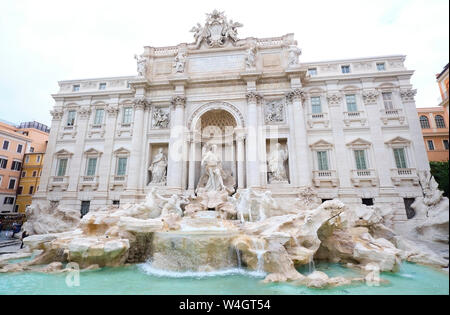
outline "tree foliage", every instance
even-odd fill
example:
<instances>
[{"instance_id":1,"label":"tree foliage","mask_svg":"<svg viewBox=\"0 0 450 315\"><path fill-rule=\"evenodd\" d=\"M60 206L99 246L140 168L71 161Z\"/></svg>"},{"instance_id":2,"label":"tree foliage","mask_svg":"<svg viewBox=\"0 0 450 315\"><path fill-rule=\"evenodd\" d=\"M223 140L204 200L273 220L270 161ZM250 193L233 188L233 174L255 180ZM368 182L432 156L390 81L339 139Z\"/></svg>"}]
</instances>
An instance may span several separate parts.
<instances>
[{"instance_id":1,"label":"tree foliage","mask_svg":"<svg viewBox=\"0 0 450 315\"><path fill-rule=\"evenodd\" d=\"M443 191L444 191L444 195L448 197L449 195L449 161L445 161L447 162L430 162L431 173L434 177L436 181L439 185L439 189Z\"/></svg>"}]
</instances>

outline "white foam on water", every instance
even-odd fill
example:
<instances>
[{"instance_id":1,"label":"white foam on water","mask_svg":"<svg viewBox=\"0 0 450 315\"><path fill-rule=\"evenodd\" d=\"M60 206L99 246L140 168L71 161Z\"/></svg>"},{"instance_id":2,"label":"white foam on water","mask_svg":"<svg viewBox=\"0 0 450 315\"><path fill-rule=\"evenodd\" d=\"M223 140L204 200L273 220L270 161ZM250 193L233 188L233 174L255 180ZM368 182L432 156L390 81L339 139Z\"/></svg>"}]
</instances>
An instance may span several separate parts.
<instances>
[{"instance_id":1,"label":"white foam on water","mask_svg":"<svg viewBox=\"0 0 450 315\"><path fill-rule=\"evenodd\" d=\"M263 278L267 275L265 272L257 271L251 271L244 269L240 268L236 268L226 269L208 272L192 271L179 272L159 269L152 267L151 263L144 263L137 266L146 274L158 277L181 278L202 278L222 276L226 276L239 275L258 278Z\"/></svg>"}]
</instances>

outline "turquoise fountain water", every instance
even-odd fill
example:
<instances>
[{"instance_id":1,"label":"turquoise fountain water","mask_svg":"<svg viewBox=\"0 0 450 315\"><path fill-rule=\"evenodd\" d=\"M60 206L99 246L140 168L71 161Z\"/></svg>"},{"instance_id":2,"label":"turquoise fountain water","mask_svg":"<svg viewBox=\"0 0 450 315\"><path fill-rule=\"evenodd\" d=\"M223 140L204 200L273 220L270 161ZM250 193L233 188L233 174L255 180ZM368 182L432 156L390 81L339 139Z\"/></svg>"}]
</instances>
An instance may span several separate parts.
<instances>
[{"instance_id":1,"label":"turquoise fountain water","mask_svg":"<svg viewBox=\"0 0 450 315\"><path fill-rule=\"evenodd\" d=\"M71 287L66 285L66 274L21 273L9 274L0 274L0 294L187 294L191 295L220 294L240 295L307 294L443 294L449 294L449 277L447 273L427 267L404 262L399 273L383 273L382 278L390 282L379 286L370 286L362 284L326 289L315 289L284 283L262 283L265 274L258 272L249 272L242 269L235 269L209 273L177 273L152 269L150 263L118 268L103 268L99 270L80 273L80 285ZM324 272L330 276L342 276L346 277L359 276L355 271L336 264L316 263L316 269ZM305 269L300 271L307 275L309 267L305 265Z\"/></svg>"}]
</instances>

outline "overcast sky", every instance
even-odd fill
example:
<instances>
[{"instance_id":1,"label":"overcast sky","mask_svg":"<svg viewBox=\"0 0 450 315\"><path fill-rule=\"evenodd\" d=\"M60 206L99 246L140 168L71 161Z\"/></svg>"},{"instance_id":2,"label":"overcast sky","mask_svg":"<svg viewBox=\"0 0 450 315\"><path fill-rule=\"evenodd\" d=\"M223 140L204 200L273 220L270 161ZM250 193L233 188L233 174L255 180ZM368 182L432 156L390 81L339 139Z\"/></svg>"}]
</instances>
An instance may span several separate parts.
<instances>
[{"instance_id":1,"label":"overcast sky","mask_svg":"<svg viewBox=\"0 0 450 315\"><path fill-rule=\"evenodd\" d=\"M189 30L198 22L204 23L205 14L216 8L222 11L230 18L245 25L239 29L239 37L270 37L293 33L303 52L300 62L397 54L407 54L406 67L416 71L411 82L418 91L416 101L418 107L438 106L439 92L434 75L440 72L449 61L449 0L405 0L311 1L289 0L254 1L242 0L139 1L129 0L88 1L44 0L0 0L0 118L16 123L35 120L50 125L49 111L54 103L50 95L58 90L57 80L129 75L135 75L136 65L133 55L142 53L144 45L163 46L194 41Z\"/></svg>"}]
</instances>

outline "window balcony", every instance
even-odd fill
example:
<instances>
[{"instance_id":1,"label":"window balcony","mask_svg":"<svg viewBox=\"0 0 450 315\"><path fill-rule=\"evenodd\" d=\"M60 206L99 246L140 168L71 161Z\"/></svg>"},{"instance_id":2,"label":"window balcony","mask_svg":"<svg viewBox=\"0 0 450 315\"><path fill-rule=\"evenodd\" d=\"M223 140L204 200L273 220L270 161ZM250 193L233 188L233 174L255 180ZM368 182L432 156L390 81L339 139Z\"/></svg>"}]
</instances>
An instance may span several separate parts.
<instances>
[{"instance_id":1,"label":"window balcony","mask_svg":"<svg viewBox=\"0 0 450 315\"><path fill-rule=\"evenodd\" d=\"M419 180L417 170L414 168L394 168L396 169L391 169L391 178L393 182L396 186L400 185L402 181L412 181L413 185L419 185Z\"/></svg>"},{"instance_id":2,"label":"window balcony","mask_svg":"<svg viewBox=\"0 0 450 315\"><path fill-rule=\"evenodd\" d=\"M110 180L109 186L110 190L115 190L117 186L118 187L122 187L124 190L127 186L127 175L111 175Z\"/></svg>"},{"instance_id":3,"label":"window balcony","mask_svg":"<svg viewBox=\"0 0 450 315\"><path fill-rule=\"evenodd\" d=\"M405 120L405 115L404 117L402 109L382 109L381 112L381 121L382 119L384 125L387 125L390 119L391 120L398 120L400 124L404 124Z\"/></svg>"},{"instance_id":4,"label":"window balcony","mask_svg":"<svg viewBox=\"0 0 450 315\"><path fill-rule=\"evenodd\" d=\"M133 123L131 122L129 123L119 123L119 125L117 129L117 136L120 137L121 137L123 133L129 133L130 136L132 136L133 130Z\"/></svg>"},{"instance_id":5,"label":"window balcony","mask_svg":"<svg viewBox=\"0 0 450 315\"><path fill-rule=\"evenodd\" d=\"M366 123L367 119L364 111L355 111L353 112L344 112L344 124L348 127L352 126L354 122L355 123L360 123L360 126L364 126Z\"/></svg>"},{"instance_id":6,"label":"window balcony","mask_svg":"<svg viewBox=\"0 0 450 315\"><path fill-rule=\"evenodd\" d=\"M373 186L377 186L377 175L375 170L371 169L368 169L364 170L352 170L351 173L351 180L354 186L359 187L362 181L371 182L369 183Z\"/></svg>"},{"instance_id":7,"label":"window balcony","mask_svg":"<svg viewBox=\"0 0 450 315\"><path fill-rule=\"evenodd\" d=\"M75 138L77 133L77 126L75 125L65 125L62 129L60 133L60 139L64 139L66 135L70 136L73 138Z\"/></svg>"},{"instance_id":8,"label":"window balcony","mask_svg":"<svg viewBox=\"0 0 450 315\"><path fill-rule=\"evenodd\" d=\"M94 176L81 176L79 184L79 190L82 191L86 188L84 187L90 187L94 190L97 190L99 183L99 179L98 181L99 176L92 175Z\"/></svg>"},{"instance_id":9,"label":"window balcony","mask_svg":"<svg viewBox=\"0 0 450 315\"><path fill-rule=\"evenodd\" d=\"M328 113L314 113L308 115L308 121L307 121L309 128L314 128L316 124L317 125L323 125L324 128L328 128L329 126L329 124Z\"/></svg>"},{"instance_id":10,"label":"window balcony","mask_svg":"<svg viewBox=\"0 0 450 315\"><path fill-rule=\"evenodd\" d=\"M88 137L92 138L91 137L96 134L99 134L100 137L103 137L105 133L105 124L90 124L89 126Z\"/></svg>"},{"instance_id":11,"label":"window balcony","mask_svg":"<svg viewBox=\"0 0 450 315\"><path fill-rule=\"evenodd\" d=\"M69 176L54 176L50 178L49 189L49 191L53 191L55 187L60 187L62 191L66 191L68 187L69 183Z\"/></svg>"},{"instance_id":12,"label":"window balcony","mask_svg":"<svg viewBox=\"0 0 450 315\"><path fill-rule=\"evenodd\" d=\"M322 183L331 183L332 188L333 187L337 187L338 183L337 172L334 170L314 170L313 173L313 182L316 187L320 187Z\"/></svg>"}]
</instances>

